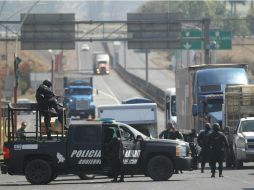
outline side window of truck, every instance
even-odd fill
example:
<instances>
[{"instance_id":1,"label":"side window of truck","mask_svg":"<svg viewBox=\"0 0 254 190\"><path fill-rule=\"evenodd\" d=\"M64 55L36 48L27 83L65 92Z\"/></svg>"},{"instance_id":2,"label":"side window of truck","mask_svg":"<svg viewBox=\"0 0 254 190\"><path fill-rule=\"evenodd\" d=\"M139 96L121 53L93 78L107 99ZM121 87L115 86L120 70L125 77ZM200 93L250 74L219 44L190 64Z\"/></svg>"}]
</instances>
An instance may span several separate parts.
<instances>
[{"instance_id":1,"label":"side window of truck","mask_svg":"<svg viewBox=\"0 0 254 190\"><path fill-rule=\"evenodd\" d=\"M122 126L120 126L120 130L122 139L124 141L133 141L134 139L134 137L132 133L127 129Z\"/></svg>"},{"instance_id":2,"label":"side window of truck","mask_svg":"<svg viewBox=\"0 0 254 190\"><path fill-rule=\"evenodd\" d=\"M89 144L98 143L100 138L100 128L97 126L81 126L76 128L74 138L77 143L85 143Z\"/></svg>"}]
</instances>

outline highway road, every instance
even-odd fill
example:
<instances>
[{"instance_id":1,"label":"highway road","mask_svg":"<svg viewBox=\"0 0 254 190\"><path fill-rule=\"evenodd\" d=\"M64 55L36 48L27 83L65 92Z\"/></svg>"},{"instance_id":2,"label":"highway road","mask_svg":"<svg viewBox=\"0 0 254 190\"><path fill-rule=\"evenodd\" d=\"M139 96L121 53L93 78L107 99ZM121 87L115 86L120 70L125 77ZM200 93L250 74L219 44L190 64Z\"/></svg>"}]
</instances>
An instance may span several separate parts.
<instances>
[{"instance_id":1,"label":"highway road","mask_svg":"<svg viewBox=\"0 0 254 190\"><path fill-rule=\"evenodd\" d=\"M121 183L113 183L109 181L112 180L98 175L94 180L81 180L76 176L68 175L70 176L60 176L54 181L47 185L30 185L26 180L24 176L20 176L0 175L0 190L18 190L16 189L24 190L45 190L43 189L52 190L67 190L71 189L80 190L93 190L97 189L104 190L115 190L119 189L124 190L138 190L142 189L151 190L161 190L165 189L184 190L250 190L254 190L254 184L253 180L254 172L254 164L250 165L244 169L240 170L224 170L224 178L219 178L217 174L216 178L210 178L210 173L208 169L202 174L199 170L193 171L187 171L182 174L175 174L167 181L158 182L152 181L149 177L139 176L131 177L126 175L125 182Z\"/></svg>"},{"instance_id":2,"label":"highway road","mask_svg":"<svg viewBox=\"0 0 254 190\"><path fill-rule=\"evenodd\" d=\"M145 80L146 79L145 62L145 53L143 52L137 52L133 50L129 50L128 47L124 48L124 44L122 42L119 48L114 48L114 46L112 43L108 43L110 48L112 52L113 55L116 52L120 53L119 54L119 64L121 64L124 68L126 64L126 67L127 71ZM175 87L175 79L174 72L170 71L166 66L160 66L165 64L158 64L158 62L163 60L156 60L153 53L149 53L148 56L149 61L148 62L148 69L149 67L148 76L148 81L163 90L170 88ZM126 52L126 56L125 55L125 50ZM125 62L125 56L126 60ZM169 61L168 64L169 66Z\"/></svg>"}]
</instances>

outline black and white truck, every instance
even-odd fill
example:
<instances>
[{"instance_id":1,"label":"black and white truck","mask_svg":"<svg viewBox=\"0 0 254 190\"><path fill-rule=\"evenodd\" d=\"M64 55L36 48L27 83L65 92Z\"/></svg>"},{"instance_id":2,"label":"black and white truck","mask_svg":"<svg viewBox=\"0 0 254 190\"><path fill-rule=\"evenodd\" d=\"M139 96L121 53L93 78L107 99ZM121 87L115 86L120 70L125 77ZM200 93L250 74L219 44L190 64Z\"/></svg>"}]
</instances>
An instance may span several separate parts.
<instances>
[{"instance_id":1,"label":"black and white truck","mask_svg":"<svg viewBox=\"0 0 254 190\"><path fill-rule=\"evenodd\" d=\"M5 128L6 134L6 140L4 143L4 161L1 166L2 174L19 175L24 175L31 184L47 184L53 180L59 175L70 174L78 175L81 177L85 174L96 174L110 176L111 170L105 157L105 148L107 145L104 140L105 136L105 130L110 127L121 131L119 138L121 138L124 149L124 156L123 161L125 174L142 174L151 177L154 181L168 180L173 174L175 170L191 170L191 158L188 144L182 141L162 139L153 139L146 136L128 125L110 120L108 121L92 121L78 120L71 122L68 126L68 130L62 128L62 132L51 140L47 140L40 132L40 116L36 104L28 105L25 109L16 104L10 104L8 108L8 116ZM16 111L26 111L29 110L36 110L35 116L37 120L35 134L24 139L17 139L15 136L15 117L13 117Z\"/></svg>"}]
</instances>

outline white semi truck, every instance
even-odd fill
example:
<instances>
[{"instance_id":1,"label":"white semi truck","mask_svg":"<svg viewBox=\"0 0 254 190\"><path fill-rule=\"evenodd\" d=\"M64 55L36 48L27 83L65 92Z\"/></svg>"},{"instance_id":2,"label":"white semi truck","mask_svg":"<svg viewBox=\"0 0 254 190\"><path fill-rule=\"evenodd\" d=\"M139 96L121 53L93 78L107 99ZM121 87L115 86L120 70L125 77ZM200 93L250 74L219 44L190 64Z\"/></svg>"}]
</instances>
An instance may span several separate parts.
<instances>
[{"instance_id":1,"label":"white semi truck","mask_svg":"<svg viewBox=\"0 0 254 190\"><path fill-rule=\"evenodd\" d=\"M109 55L105 53L101 53L95 52L93 55L93 70L94 74L109 74L110 72L110 60Z\"/></svg>"},{"instance_id":2,"label":"white semi truck","mask_svg":"<svg viewBox=\"0 0 254 190\"><path fill-rule=\"evenodd\" d=\"M157 104L155 103L144 103L140 104L131 104L109 105L105 105L97 106L97 110L98 118L104 119L107 118L113 119L119 122L121 122L129 125L133 127L147 136L156 137L158 136L157 121Z\"/></svg>"}]
</instances>

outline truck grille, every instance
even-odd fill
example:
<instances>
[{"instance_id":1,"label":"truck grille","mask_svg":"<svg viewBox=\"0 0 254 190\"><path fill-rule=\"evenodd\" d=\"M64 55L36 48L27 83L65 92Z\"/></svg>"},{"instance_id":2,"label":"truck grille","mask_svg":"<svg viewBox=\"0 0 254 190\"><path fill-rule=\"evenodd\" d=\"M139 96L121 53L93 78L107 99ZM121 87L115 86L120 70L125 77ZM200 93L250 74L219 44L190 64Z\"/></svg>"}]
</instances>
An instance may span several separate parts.
<instances>
[{"instance_id":1,"label":"truck grille","mask_svg":"<svg viewBox=\"0 0 254 190\"><path fill-rule=\"evenodd\" d=\"M250 149L254 149L254 144L248 144L248 148Z\"/></svg>"},{"instance_id":2,"label":"truck grille","mask_svg":"<svg viewBox=\"0 0 254 190\"><path fill-rule=\"evenodd\" d=\"M206 92L217 91L221 91L221 86L219 85L205 85L200 87L201 92Z\"/></svg>"},{"instance_id":3,"label":"truck grille","mask_svg":"<svg viewBox=\"0 0 254 190\"><path fill-rule=\"evenodd\" d=\"M254 143L254 139L247 139L247 142L250 143Z\"/></svg>"},{"instance_id":4,"label":"truck grille","mask_svg":"<svg viewBox=\"0 0 254 190\"><path fill-rule=\"evenodd\" d=\"M76 100L76 109L79 110L85 110L89 109L89 101L85 100Z\"/></svg>"}]
</instances>

